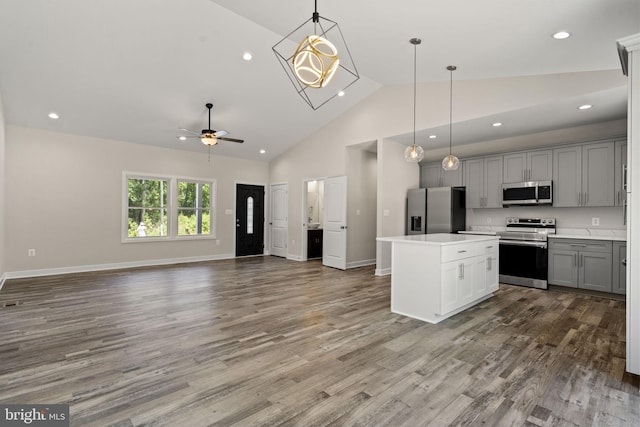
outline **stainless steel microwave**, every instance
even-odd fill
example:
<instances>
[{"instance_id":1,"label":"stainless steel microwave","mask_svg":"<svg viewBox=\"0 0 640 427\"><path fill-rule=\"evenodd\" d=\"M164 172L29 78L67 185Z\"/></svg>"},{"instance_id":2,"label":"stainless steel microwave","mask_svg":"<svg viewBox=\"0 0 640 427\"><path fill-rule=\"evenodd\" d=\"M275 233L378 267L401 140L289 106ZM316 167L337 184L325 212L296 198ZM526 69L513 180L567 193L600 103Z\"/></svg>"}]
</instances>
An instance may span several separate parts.
<instances>
[{"instance_id":1,"label":"stainless steel microwave","mask_svg":"<svg viewBox=\"0 0 640 427\"><path fill-rule=\"evenodd\" d=\"M531 182L509 183L503 184L503 206L518 205L552 205L552 195L553 191L552 186L552 181L529 181Z\"/></svg>"}]
</instances>

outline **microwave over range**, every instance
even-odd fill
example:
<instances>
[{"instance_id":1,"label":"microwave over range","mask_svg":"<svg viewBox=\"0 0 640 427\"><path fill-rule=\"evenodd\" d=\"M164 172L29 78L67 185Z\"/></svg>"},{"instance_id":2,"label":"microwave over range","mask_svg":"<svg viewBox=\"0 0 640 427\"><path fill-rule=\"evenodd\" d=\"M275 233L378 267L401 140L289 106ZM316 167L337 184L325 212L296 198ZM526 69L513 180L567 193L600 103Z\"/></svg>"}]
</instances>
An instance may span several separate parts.
<instances>
[{"instance_id":1,"label":"microwave over range","mask_svg":"<svg viewBox=\"0 0 640 427\"><path fill-rule=\"evenodd\" d=\"M552 181L528 181L530 182L510 183L503 184L503 206L520 205L551 205L553 192L552 185Z\"/></svg>"}]
</instances>

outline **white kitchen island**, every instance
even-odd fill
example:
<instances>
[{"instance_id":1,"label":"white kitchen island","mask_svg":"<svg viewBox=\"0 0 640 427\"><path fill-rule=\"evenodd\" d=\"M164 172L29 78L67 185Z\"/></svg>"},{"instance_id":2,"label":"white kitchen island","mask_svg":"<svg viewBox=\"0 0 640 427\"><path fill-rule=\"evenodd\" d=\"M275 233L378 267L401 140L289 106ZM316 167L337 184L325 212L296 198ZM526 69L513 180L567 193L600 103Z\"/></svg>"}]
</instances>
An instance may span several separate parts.
<instances>
[{"instance_id":1,"label":"white kitchen island","mask_svg":"<svg viewBox=\"0 0 640 427\"><path fill-rule=\"evenodd\" d=\"M376 238L379 241L392 243L391 286L391 311L400 314L431 323L437 323L462 311L492 296L492 292L498 290L498 237L489 235L447 234L427 234Z\"/></svg>"}]
</instances>

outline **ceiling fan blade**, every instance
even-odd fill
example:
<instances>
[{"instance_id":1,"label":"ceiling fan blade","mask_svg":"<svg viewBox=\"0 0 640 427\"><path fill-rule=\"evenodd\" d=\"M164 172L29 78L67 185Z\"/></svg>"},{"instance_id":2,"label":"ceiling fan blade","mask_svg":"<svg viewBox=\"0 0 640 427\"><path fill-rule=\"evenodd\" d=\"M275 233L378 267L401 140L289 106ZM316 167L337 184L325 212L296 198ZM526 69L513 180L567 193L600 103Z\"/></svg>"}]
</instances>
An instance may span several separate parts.
<instances>
[{"instance_id":1,"label":"ceiling fan blade","mask_svg":"<svg viewBox=\"0 0 640 427\"><path fill-rule=\"evenodd\" d=\"M224 130L218 130L220 131L215 131L214 134L216 137L220 137L224 136L228 134L228 132Z\"/></svg>"},{"instance_id":2,"label":"ceiling fan blade","mask_svg":"<svg viewBox=\"0 0 640 427\"><path fill-rule=\"evenodd\" d=\"M223 137L217 137L217 139L227 141L239 143L244 143L244 140L231 138Z\"/></svg>"},{"instance_id":3,"label":"ceiling fan blade","mask_svg":"<svg viewBox=\"0 0 640 427\"><path fill-rule=\"evenodd\" d=\"M179 136L175 137L178 139L185 138L200 138L200 135L188 135L186 136Z\"/></svg>"},{"instance_id":4,"label":"ceiling fan blade","mask_svg":"<svg viewBox=\"0 0 640 427\"><path fill-rule=\"evenodd\" d=\"M179 130L186 132L191 133L195 135L200 135L200 132L196 132L185 128L180 128Z\"/></svg>"}]
</instances>

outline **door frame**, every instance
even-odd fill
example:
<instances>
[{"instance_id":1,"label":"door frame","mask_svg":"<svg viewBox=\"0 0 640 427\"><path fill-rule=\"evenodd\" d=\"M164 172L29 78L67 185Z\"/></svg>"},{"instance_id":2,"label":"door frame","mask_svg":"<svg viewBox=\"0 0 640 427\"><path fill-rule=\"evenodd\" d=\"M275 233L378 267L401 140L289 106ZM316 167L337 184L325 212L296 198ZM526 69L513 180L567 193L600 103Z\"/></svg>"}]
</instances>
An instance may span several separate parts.
<instances>
[{"instance_id":1,"label":"door frame","mask_svg":"<svg viewBox=\"0 0 640 427\"><path fill-rule=\"evenodd\" d=\"M231 221L233 229L233 237L232 235L233 243L233 257L238 258L236 255L236 230L237 202L237 192L238 184L243 185L263 186L266 194L266 189L268 188L268 184L263 182L259 182L241 181L235 180L233 190L233 213ZM264 248L262 256L269 254L266 248L270 248L270 237L266 231L266 223L268 216L267 217L269 206L268 197L264 197L264 208L263 217L265 222L264 227L265 231L263 237L263 242ZM260 256L259 254L254 256Z\"/></svg>"},{"instance_id":2,"label":"door frame","mask_svg":"<svg viewBox=\"0 0 640 427\"><path fill-rule=\"evenodd\" d=\"M312 178L304 178L302 182L302 194L301 217L302 221L300 238L301 256L300 261L307 261L308 259L307 252L308 254L308 234L307 223L308 225L307 216L308 192L308 186L309 182L316 181L324 181L329 177L325 176L324 177Z\"/></svg>"},{"instance_id":3,"label":"door frame","mask_svg":"<svg viewBox=\"0 0 640 427\"><path fill-rule=\"evenodd\" d=\"M265 250L265 255L270 255L271 250L272 236L272 223L273 219L271 216L272 212L271 199L271 191L274 186L286 186L287 196L287 204L286 208L287 212L287 217L285 230L286 234L286 248L285 258L288 259L289 257L288 249L289 229L289 215L288 211L289 205L289 199L288 195L289 191L289 187L288 182L280 182L276 183L269 183L268 201L265 199L265 210L267 210L269 214L268 218L266 217L269 227L266 227L265 230L269 229L265 233L265 240L269 242L267 247L265 241L265 249L268 248L268 250Z\"/></svg>"}]
</instances>

